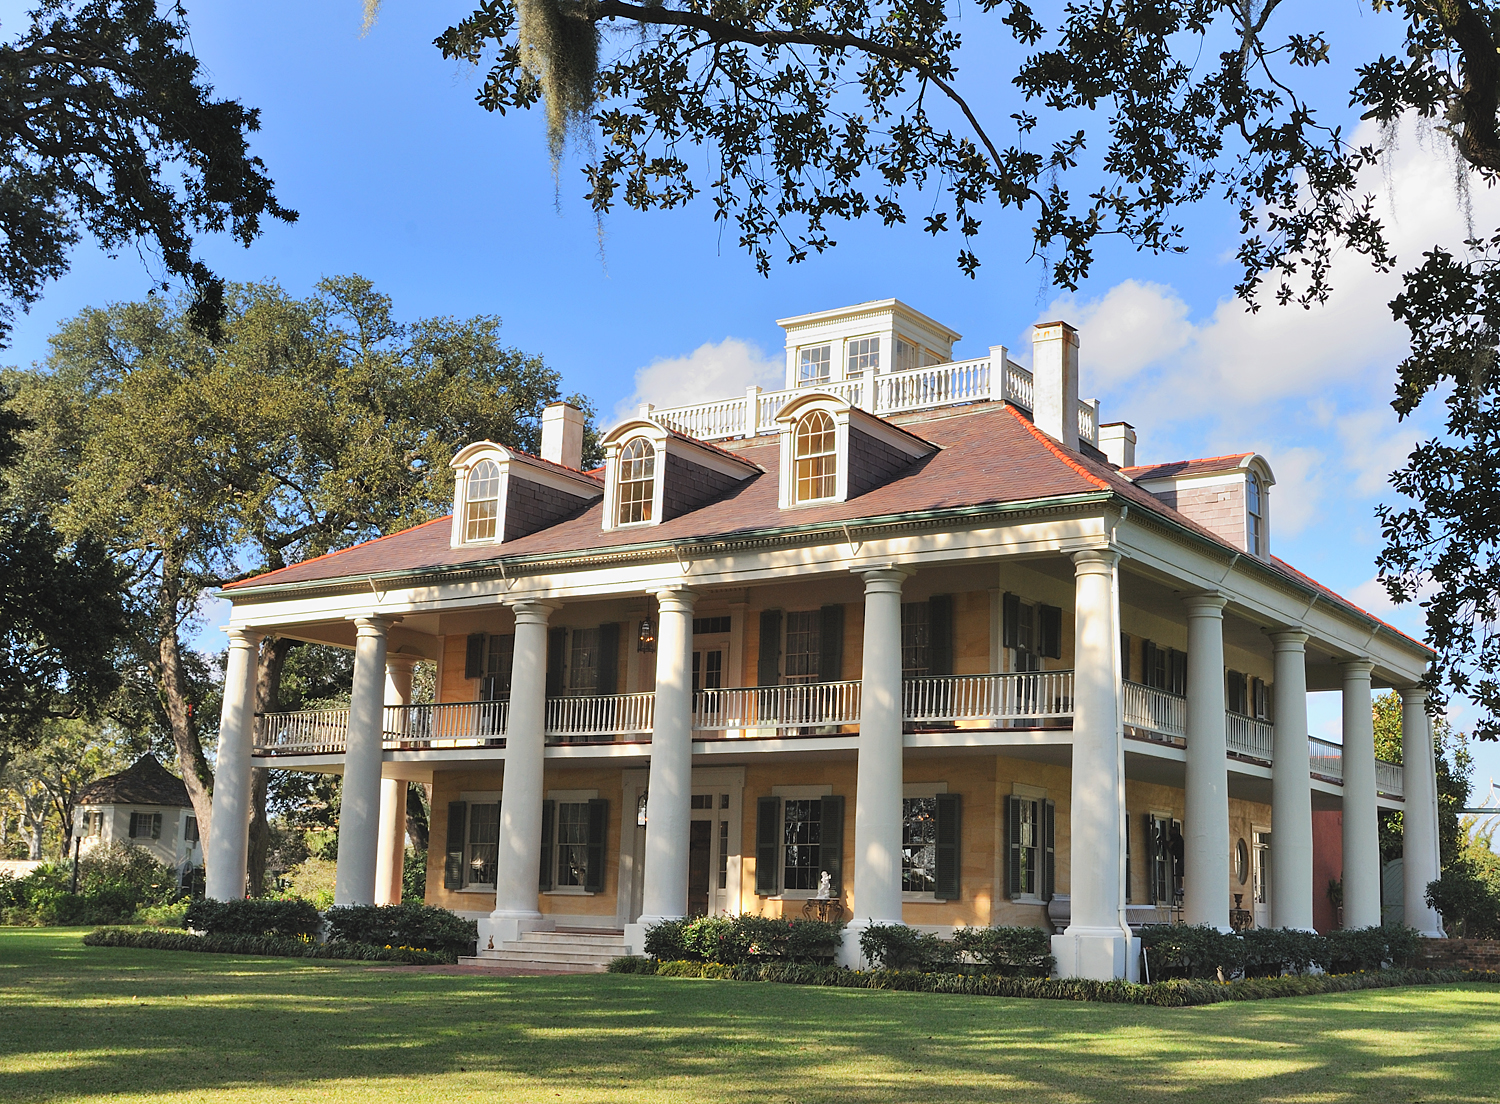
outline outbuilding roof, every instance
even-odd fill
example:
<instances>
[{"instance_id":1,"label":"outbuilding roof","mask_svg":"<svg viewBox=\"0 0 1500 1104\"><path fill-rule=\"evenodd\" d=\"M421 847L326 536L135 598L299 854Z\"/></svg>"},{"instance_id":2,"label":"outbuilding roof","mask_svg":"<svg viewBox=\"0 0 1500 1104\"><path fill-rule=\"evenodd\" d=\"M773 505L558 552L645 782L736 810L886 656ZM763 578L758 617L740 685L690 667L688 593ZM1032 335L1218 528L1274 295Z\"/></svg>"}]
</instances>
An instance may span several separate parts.
<instances>
[{"instance_id":1,"label":"outbuilding roof","mask_svg":"<svg viewBox=\"0 0 1500 1104\"><path fill-rule=\"evenodd\" d=\"M1188 477L1223 473L1241 469L1255 454L1249 452L1217 457L1193 459L1142 466L1137 466L1120 469L1120 474L1137 482L1147 482L1159 479Z\"/></svg>"},{"instance_id":2,"label":"outbuilding roof","mask_svg":"<svg viewBox=\"0 0 1500 1104\"><path fill-rule=\"evenodd\" d=\"M171 773L149 752L124 771L92 782L81 791L76 803L81 806L118 805L150 805L191 808L192 804L183 780Z\"/></svg>"}]
</instances>

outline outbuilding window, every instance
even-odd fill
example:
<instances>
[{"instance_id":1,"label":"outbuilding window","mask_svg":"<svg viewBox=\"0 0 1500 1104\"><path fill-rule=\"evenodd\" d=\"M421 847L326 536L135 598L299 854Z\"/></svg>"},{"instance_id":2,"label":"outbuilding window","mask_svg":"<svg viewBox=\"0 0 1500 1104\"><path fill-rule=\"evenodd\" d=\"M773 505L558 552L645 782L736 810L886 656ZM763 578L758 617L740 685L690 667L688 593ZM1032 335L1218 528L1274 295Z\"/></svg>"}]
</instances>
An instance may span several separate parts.
<instances>
[{"instance_id":1,"label":"outbuilding window","mask_svg":"<svg viewBox=\"0 0 1500 1104\"><path fill-rule=\"evenodd\" d=\"M620 450L619 463L617 525L627 525L652 521L655 484L655 448L645 437L635 437Z\"/></svg>"},{"instance_id":2,"label":"outbuilding window","mask_svg":"<svg viewBox=\"0 0 1500 1104\"><path fill-rule=\"evenodd\" d=\"M1256 472L1251 471L1247 473L1246 486L1246 536L1247 550L1253 555L1260 556L1264 554L1264 492L1261 481Z\"/></svg>"},{"instance_id":3,"label":"outbuilding window","mask_svg":"<svg viewBox=\"0 0 1500 1104\"><path fill-rule=\"evenodd\" d=\"M837 493L837 452L835 426L832 419L825 411L815 410L805 416L797 423L794 440L796 502L802 503L834 498Z\"/></svg>"},{"instance_id":4,"label":"outbuilding window","mask_svg":"<svg viewBox=\"0 0 1500 1104\"><path fill-rule=\"evenodd\" d=\"M475 464L468 474L466 485L465 524L465 541L493 540L496 535L500 487L500 469L493 460L485 459Z\"/></svg>"}]
</instances>

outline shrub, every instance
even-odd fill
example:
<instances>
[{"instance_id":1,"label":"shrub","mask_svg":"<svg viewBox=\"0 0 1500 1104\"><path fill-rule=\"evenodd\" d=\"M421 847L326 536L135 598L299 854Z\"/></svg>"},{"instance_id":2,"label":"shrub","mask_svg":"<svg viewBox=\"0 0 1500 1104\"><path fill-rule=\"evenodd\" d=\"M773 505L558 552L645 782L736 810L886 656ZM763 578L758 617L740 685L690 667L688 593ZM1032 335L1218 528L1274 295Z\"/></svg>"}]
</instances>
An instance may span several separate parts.
<instances>
[{"instance_id":1,"label":"shrub","mask_svg":"<svg viewBox=\"0 0 1500 1104\"><path fill-rule=\"evenodd\" d=\"M396 962L417 965L435 965L450 963L453 959L444 953L403 947L389 947L340 941L315 944L281 936L234 934L229 933L201 935L178 931L99 928L84 936L84 945L93 946L301 958Z\"/></svg>"},{"instance_id":2,"label":"shrub","mask_svg":"<svg viewBox=\"0 0 1500 1104\"><path fill-rule=\"evenodd\" d=\"M689 953L685 939L686 920L664 920L650 926L646 930L644 940L645 952L652 959L658 961L675 961L689 959Z\"/></svg>"},{"instance_id":3,"label":"shrub","mask_svg":"<svg viewBox=\"0 0 1500 1104\"><path fill-rule=\"evenodd\" d=\"M1015 977L1048 977L1057 964L1050 950L1050 937L1038 927L965 927L956 931L953 941L956 951L978 965L986 972Z\"/></svg>"},{"instance_id":4,"label":"shrub","mask_svg":"<svg viewBox=\"0 0 1500 1104\"><path fill-rule=\"evenodd\" d=\"M753 960L782 960L802 962L832 961L842 941L843 923L803 919L781 919L747 914L733 917L701 917L689 921L677 920L661 922L646 929L645 953L656 962L703 961L730 965Z\"/></svg>"},{"instance_id":5,"label":"shrub","mask_svg":"<svg viewBox=\"0 0 1500 1104\"><path fill-rule=\"evenodd\" d=\"M657 963L647 957L628 955L613 958L607 967L607 972L619 974L635 974L652 975L657 973Z\"/></svg>"},{"instance_id":6,"label":"shrub","mask_svg":"<svg viewBox=\"0 0 1500 1104\"><path fill-rule=\"evenodd\" d=\"M402 903L424 904L427 875L427 850L408 848L405 853L403 869L403 880Z\"/></svg>"},{"instance_id":7,"label":"shrub","mask_svg":"<svg viewBox=\"0 0 1500 1104\"><path fill-rule=\"evenodd\" d=\"M1408 964L1415 958L1421 937L1415 930L1401 926L1389 925L1331 932L1323 936L1318 964L1330 974L1339 974L1379 970L1388 962L1400 966Z\"/></svg>"},{"instance_id":8,"label":"shrub","mask_svg":"<svg viewBox=\"0 0 1500 1104\"><path fill-rule=\"evenodd\" d=\"M130 922L139 907L165 905L179 897L175 870L157 862L146 850L122 842L95 849L79 863L77 892L72 892L72 868L66 864L45 864L19 879L6 877L0 889L0 920L15 925L101 924Z\"/></svg>"},{"instance_id":9,"label":"shrub","mask_svg":"<svg viewBox=\"0 0 1500 1104\"><path fill-rule=\"evenodd\" d=\"M695 960L724 963L737 963L744 960L749 948L739 936L734 919L727 916L710 917L705 916L690 920L682 927L682 946L686 957Z\"/></svg>"},{"instance_id":10,"label":"shrub","mask_svg":"<svg viewBox=\"0 0 1500 1104\"><path fill-rule=\"evenodd\" d=\"M1243 963L1246 977L1275 977L1285 973L1304 975L1321 956L1321 936L1314 932L1290 929L1255 928L1242 933L1244 953Z\"/></svg>"},{"instance_id":11,"label":"shrub","mask_svg":"<svg viewBox=\"0 0 1500 1104\"><path fill-rule=\"evenodd\" d=\"M324 916L329 926L330 939L386 946L404 946L444 952L456 956L473 954L477 938L476 921L462 919L449 910L433 906L403 903L398 905L376 906L342 906L329 909Z\"/></svg>"},{"instance_id":12,"label":"shrub","mask_svg":"<svg viewBox=\"0 0 1500 1104\"><path fill-rule=\"evenodd\" d=\"M1500 938L1500 902L1487 881L1480 876L1471 863L1461 859L1426 887L1425 897L1428 905L1441 913L1449 935L1475 938Z\"/></svg>"},{"instance_id":13,"label":"shrub","mask_svg":"<svg viewBox=\"0 0 1500 1104\"><path fill-rule=\"evenodd\" d=\"M288 870L285 877L292 896L310 901L317 909L326 909L333 906L336 869L336 860L314 855Z\"/></svg>"},{"instance_id":14,"label":"shrub","mask_svg":"<svg viewBox=\"0 0 1500 1104\"><path fill-rule=\"evenodd\" d=\"M192 902L184 899L174 903L165 905L143 906L137 909L134 918L135 923L149 925L160 928L186 928L186 913Z\"/></svg>"},{"instance_id":15,"label":"shrub","mask_svg":"<svg viewBox=\"0 0 1500 1104\"><path fill-rule=\"evenodd\" d=\"M185 919L189 927L209 934L269 936L278 936L309 940L316 938L322 929L322 919L312 902L298 899L246 899L219 902L207 899L193 902L186 912Z\"/></svg>"},{"instance_id":16,"label":"shrub","mask_svg":"<svg viewBox=\"0 0 1500 1104\"><path fill-rule=\"evenodd\" d=\"M951 943L940 939L935 935L902 925L876 925L866 928L860 935L861 955L878 970L911 970L934 971L957 962L957 948Z\"/></svg>"},{"instance_id":17,"label":"shrub","mask_svg":"<svg viewBox=\"0 0 1500 1104\"><path fill-rule=\"evenodd\" d=\"M1245 951L1244 942L1235 933L1223 933L1211 925L1149 925L1142 929L1140 934L1150 976L1153 981L1177 978L1204 979L1231 978L1243 968Z\"/></svg>"}]
</instances>

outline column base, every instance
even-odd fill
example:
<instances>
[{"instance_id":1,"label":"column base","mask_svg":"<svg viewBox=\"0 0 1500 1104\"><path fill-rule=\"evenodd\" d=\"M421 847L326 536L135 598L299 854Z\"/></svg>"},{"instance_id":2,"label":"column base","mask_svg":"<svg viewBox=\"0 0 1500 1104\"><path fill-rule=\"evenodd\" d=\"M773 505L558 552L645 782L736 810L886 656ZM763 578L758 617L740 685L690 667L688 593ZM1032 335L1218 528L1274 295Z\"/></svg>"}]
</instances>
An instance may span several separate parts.
<instances>
[{"instance_id":1,"label":"column base","mask_svg":"<svg viewBox=\"0 0 1500 1104\"><path fill-rule=\"evenodd\" d=\"M679 921L686 918L682 916L657 916L641 915L636 922L624 926L624 941L628 955L645 955L645 933L648 928L665 921Z\"/></svg>"},{"instance_id":2,"label":"column base","mask_svg":"<svg viewBox=\"0 0 1500 1104\"><path fill-rule=\"evenodd\" d=\"M893 921L864 918L850 921L845 926L842 933L842 942L835 958L836 964L852 969L863 969L870 968L861 951L860 936L871 927L904 923L900 920Z\"/></svg>"},{"instance_id":3,"label":"column base","mask_svg":"<svg viewBox=\"0 0 1500 1104\"><path fill-rule=\"evenodd\" d=\"M478 947L480 951L497 948L502 942L518 940L525 931L551 930L554 922L544 919L540 912L496 912L477 921Z\"/></svg>"},{"instance_id":4,"label":"column base","mask_svg":"<svg viewBox=\"0 0 1500 1104\"><path fill-rule=\"evenodd\" d=\"M1080 978L1105 981L1114 980L1139 981L1140 939L1128 936L1119 928L1084 928L1071 926L1062 933L1053 936L1051 942L1052 952L1057 961L1055 976L1059 978Z\"/></svg>"}]
</instances>

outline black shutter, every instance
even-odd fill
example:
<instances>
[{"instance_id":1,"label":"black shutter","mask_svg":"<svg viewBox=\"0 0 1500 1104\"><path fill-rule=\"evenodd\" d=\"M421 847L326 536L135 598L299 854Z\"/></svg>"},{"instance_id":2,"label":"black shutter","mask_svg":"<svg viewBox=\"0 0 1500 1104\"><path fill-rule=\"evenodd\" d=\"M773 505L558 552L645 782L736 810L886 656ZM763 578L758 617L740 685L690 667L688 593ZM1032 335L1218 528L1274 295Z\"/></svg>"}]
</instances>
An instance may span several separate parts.
<instances>
[{"instance_id":1,"label":"black shutter","mask_svg":"<svg viewBox=\"0 0 1500 1104\"><path fill-rule=\"evenodd\" d=\"M461 889L463 882L463 861L464 855L463 840L467 817L467 803L462 801L450 801L448 807L448 822L445 846L444 889Z\"/></svg>"},{"instance_id":2,"label":"black shutter","mask_svg":"<svg viewBox=\"0 0 1500 1104\"><path fill-rule=\"evenodd\" d=\"M553 844L556 801L544 800L542 804L542 818L541 849L539 873L539 891L550 891L553 887L553 863L554 849Z\"/></svg>"},{"instance_id":3,"label":"black shutter","mask_svg":"<svg viewBox=\"0 0 1500 1104\"><path fill-rule=\"evenodd\" d=\"M546 695L550 697L561 696L564 685L564 672L566 649L566 627L549 628L548 636L546 678Z\"/></svg>"},{"instance_id":4,"label":"black shutter","mask_svg":"<svg viewBox=\"0 0 1500 1104\"><path fill-rule=\"evenodd\" d=\"M1120 653L1121 679L1127 681L1131 680L1130 647L1130 638L1128 634L1122 633L1120 639Z\"/></svg>"},{"instance_id":5,"label":"black shutter","mask_svg":"<svg viewBox=\"0 0 1500 1104\"><path fill-rule=\"evenodd\" d=\"M1173 650L1170 654L1170 690L1179 695L1185 695L1186 691L1187 657L1186 653Z\"/></svg>"},{"instance_id":6,"label":"black shutter","mask_svg":"<svg viewBox=\"0 0 1500 1104\"><path fill-rule=\"evenodd\" d=\"M1015 899L1021 895L1021 881L1020 830L1021 810L1020 799L1012 795L1005 798L1005 828L1004 851L1006 867L1006 894L1008 898Z\"/></svg>"},{"instance_id":7,"label":"black shutter","mask_svg":"<svg viewBox=\"0 0 1500 1104\"><path fill-rule=\"evenodd\" d=\"M1155 821L1152 815L1148 813L1143 817L1146 848L1145 859L1149 903L1155 904L1159 903L1157 892L1158 888L1158 868L1160 860L1160 842L1157 836Z\"/></svg>"},{"instance_id":8,"label":"black shutter","mask_svg":"<svg viewBox=\"0 0 1500 1104\"><path fill-rule=\"evenodd\" d=\"M1002 601L1002 647L1019 647L1018 633L1019 629L1020 599L1018 595L1010 593L1004 593Z\"/></svg>"},{"instance_id":9,"label":"black shutter","mask_svg":"<svg viewBox=\"0 0 1500 1104\"><path fill-rule=\"evenodd\" d=\"M139 814L133 811L130 815L128 834L131 839L137 838L138 834L138 830Z\"/></svg>"},{"instance_id":10,"label":"black shutter","mask_svg":"<svg viewBox=\"0 0 1500 1104\"><path fill-rule=\"evenodd\" d=\"M618 662L620 646L621 623L610 623L599 626L599 653L597 663L597 693L604 695L611 695L619 693L618 678Z\"/></svg>"},{"instance_id":11,"label":"black shutter","mask_svg":"<svg viewBox=\"0 0 1500 1104\"><path fill-rule=\"evenodd\" d=\"M1142 684L1160 689L1166 689L1165 685L1160 685L1157 676L1157 647L1151 640L1142 640Z\"/></svg>"},{"instance_id":12,"label":"black shutter","mask_svg":"<svg viewBox=\"0 0 1500 1104\"><path fill-rule=\"evenodd\" d=\"M1045 657L1059 659L1062 654L1062 610L1058 607L1047 605L1038 605L1039 654Z\"/></svg>"},{"instance_id":13,"label":"black shutter","mask_svg":"<svg viewBox=\"0 0 1500 1104\"><path fill-rule=\"evenodd\" d=\"M780 681L781 630L782 614L781 610L765 610L760 613L757 685L764 686L778 685Z\"/></svg>"},{"instance_id":14,"label":"black shutter","mask_svg":"<svg viewBox=\"0 0 1500 1104\"><path fill-rule=\"evenodd\" d=\"M1131 833L1128 809L1124 818L1124 841L1126 862L1125 873L1125 900L1128 905L1131 901L1132 879L1132 860Z\"/></svg>"},{"instance_id":15,"label":"black shutter","mask_svg":"<svg viewBox=\"0 0 1500 1104\"><path fill-rule=\"evenodd\" d=\"M760 896L776 896L780 891L780 872L778 838L781 815L781 798L772 796L758 798L757 803L756 844L756 893Z\"/></svg>"},{"instance_id":16,"label":"black shutter","mask_svg":"<svg viewBox=\"0 0 1500 1104\"><path fill-rule=\"evenodd\" d=\"M953 675L953 602L950 594L932 596L928 603L928 615L929 659L927 674L932 675Z\"/></svg>"},{"instance_id":17,"label":"black shutter","mask_svg":"<svg viewBox=\"0 0 1500 1104\"><path fill-rule=\"evenodd\" d=\"M959 794L938 794L936 798L937 818L936 831L935 896L938 900L958 900L961 896L961 798Z\"/></svg>"},{"instance_id":18,"label":"black shutter","mask_svg":"<svg viewBox=\"0 0 1500 1104\"><path fill-rule=\"evenodd\" d=\"M1053 898L1055 890L1055 803L1049 800L1040 803L1043 817L1043 837L1044 857L1042 865L1042 898L1047 902Z\"/></svg>"},{"instance_id":19,"label":"black shutter","mask_svg":"<svg viewBox=\"0 0 1500 1104\"><path fill-rule=\"evenodd\" d=\"M151 815L150 834L150 838L156 840L160 839L162 819L161 813Z\"/></svg>"},{"instance_id":20,"label":"black shutter","mask_svg":"<svg viewBox=\"0 0 1500 1104\"><path fill-rule=\"evenodd\" d=\"M485 636L481 633L467 635L465 661L465 679L479 679L484 675L483 662Z\"/></svg>"},{"instance_id":21,"label":"black shutter","mask_svg":"<svg viewBox=\"0 0 1500 1104\"><path fill-rule=\"evenodd\" d=\"M597 893L603 891L605 876L609 802L604 799L593 799L588 802L588 837L585 880L585 890Z\"/></svg>"},{"instance_id":22,"label":"black shutter","mask_svg":"<svg viewBox=\"0 0 1500 1104\"><path fill-rule=\"evenodd\" d=\"M825 682L838 681L842 678L842 667L844 624L844 610L842 605L826 605L821 607L819 672L818 679Z\"/></svg>"},{"instance_id":23,"label":"black shutter","mask_svg":"<svg viewBox=\"0 0 1500 1104\"><path fill-rule=\"evenodd\" d=\"M845 808L844 796L828 796L821 799L820 848L821 870L829 873L833 892L837 897L842 892L842 861Z\"/></svg>"}]
</instances>

